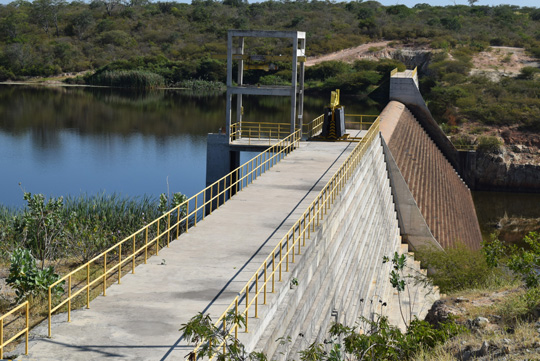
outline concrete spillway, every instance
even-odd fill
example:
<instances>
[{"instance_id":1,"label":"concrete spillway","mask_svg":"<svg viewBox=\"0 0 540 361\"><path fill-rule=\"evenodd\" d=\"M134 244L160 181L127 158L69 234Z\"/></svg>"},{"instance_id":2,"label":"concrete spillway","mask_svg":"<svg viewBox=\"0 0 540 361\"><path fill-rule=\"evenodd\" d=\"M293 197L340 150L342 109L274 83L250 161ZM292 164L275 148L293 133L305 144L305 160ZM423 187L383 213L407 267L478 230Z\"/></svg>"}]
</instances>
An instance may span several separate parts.
<instances>
[{"instance_id":1,"label":"concrete spillway","mask_svg":"<svg viewBox=\"0 0 540 361\"><path fill-rule=\"evenodd\" d=\"M392 100L381 114L381 132L396 163L424 219L434 237L443 248L451 247L460 242L472 249L478 249L480 245L481 235L471 194L469 189L433 141L423 129L408 109L401 103ZM403 217L407 216L404 211Z\"/></svg>"}]
</instances>

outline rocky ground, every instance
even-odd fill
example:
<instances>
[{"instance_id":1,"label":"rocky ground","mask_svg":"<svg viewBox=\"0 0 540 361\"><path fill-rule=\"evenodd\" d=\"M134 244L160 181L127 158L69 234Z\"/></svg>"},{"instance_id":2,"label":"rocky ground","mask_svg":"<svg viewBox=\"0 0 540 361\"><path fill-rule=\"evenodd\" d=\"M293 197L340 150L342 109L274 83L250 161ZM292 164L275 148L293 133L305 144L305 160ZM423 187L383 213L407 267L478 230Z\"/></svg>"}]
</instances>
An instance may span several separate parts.
<instances>
[{"instance_id":1,"label":"rocky ground","mask_svg":"<svg viewBox=\"0 0 540 361\"><path fill-rule=\"evenodd\" d=\"M510 298L524 291L518 288L508 290L476 293L472 292L461 296L445 297L434 303L426 318L429 322L434 323L445 321L451 316L457 319L458 323L465 325L471 332L459 336L442 346L434 354L437 359L473 360L540 360L540 308L528 322L511 319L509 315L505 313L504 303Z\"/></svg>"}]
</instances>

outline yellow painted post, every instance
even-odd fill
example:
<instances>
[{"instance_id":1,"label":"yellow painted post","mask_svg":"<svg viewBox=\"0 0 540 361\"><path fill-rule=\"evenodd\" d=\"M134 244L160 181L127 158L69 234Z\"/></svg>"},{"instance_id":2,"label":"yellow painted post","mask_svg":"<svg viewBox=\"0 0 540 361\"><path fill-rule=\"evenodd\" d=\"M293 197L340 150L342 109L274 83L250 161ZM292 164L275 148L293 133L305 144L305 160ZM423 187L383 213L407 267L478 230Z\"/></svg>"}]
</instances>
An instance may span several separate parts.
<instances>
[{"instance_id":1,"label":"yellow painted post","mask_svg":"<svg viewBox=\"0 0 540 361\"><path fill-rule=\"evenodd\" d=\"M203 198L202 215L202 220L204 220L205 216L206 199L206 191L207 190L203 191Z\"/></svg>"},{"instance_id":2,"label":"yellow painted post","mask_svg":"<svg viewBox=\"0 0 540 361\"><path fill-rule=\"evenodd\" d=\"M216 201L216 209L220 207L220 183L218 180L217 184Z\"/></svg>"},{"instance_id":3,"label":"yellow painted post","mask_svg":"<svg viewBox=\"0 0 540 361\"><path fill-rule=\"evenodd\" d=\"M51 308L52 310L51 286L48 289L48 336L49 338L52 337L51 327L52 315Z\"/></svg>"},{"instance_id":4,"label":"yellow painted post","mask_svg":"<svg viewBox=\"0 0 540 361\"><path fill-rule=\"evenodd\" d=\"M254 302L255 300L255 318L258 318L258 290L259 292L258 285L258 281L259 275L257 270L257 273L255 277L255 297Z\"/></svg>"},{"instance_id":5,"label":"yellow painted post","mask_svg":"<svg viewBox=\"0 0 540 361\"><path fill-rule=\"evenodd\" d=\"M321 201L321 197L318 197L317 202L317 224L315 225L319 226L319 219L321 215L321 207L320 203Z\"/></svg>"},{"instance_id":6,"label":"yellow painted post","mask_svg":"<svg viewBox=\"0 0 540 361\"><path fill-rule=\"evenodd\" d=\"M248 333L248 323L249 315L248 317L249 311L248 307L249 303L249 286L247 286L246 289L246 300L245 317L245 332Z\"/></svg>"},{"instance_id":7,"label":"yellow painted post","mask_svg":"<svg viewBox=\"0 0 540 361\"><path fill-rule=\"evenodd\" d=\"M272 256L272 293L276 292L275 291L275 256L275 251L274 249Z\"/></svg>"},{"instance_id":8,"label":"yellow painted post","mask_svg":"<svg viewBox=\"0 0 540 361\"><path fill-rule=\"evenodd\" d=\"M158 218L157 223L157 228L156 245L156 256L159 255L159 250L160 234L160 218Z\"/></svg>"},{"instance_id":9,"label":"yellow painted post","mask_svg":"<svg viewBox=\"0 0 540 361\"><path fill-rule=\"evenodd\" d=\"M265 260L264 265L264 295L263 304L266 305L267 291L267 263Z\"/></svg>"},{"instance_id":10,"label":"yellow painted post","mask_svg":"<svg viewBox=\"0 0 540 361\"><path fill-rule=\"evenodd\" d=\"M213 210L212 207L213 209L212 205L213 201L213 186L214 185L210 186L210 192L209 209L209 214L211 214Z\"/></svg>"},{"instance_id":11,"label":"yellow painted post","mask_svg":"<svg viewBox=\"0 0 540 361\"><path fill-rule=\"evenodd\" d=\"M171 213L169 211L168 215L167 224L167 248L169 248L170 238L170 231L171 227L170 218Z\"/></svg>"},{"instance_id":12,"label":"yellow painted post","mask_svg":"<svg viewBox=\"0 0 540 361\"><path fill-rule=\"evenodd\" d=\"M132 274L136 273L135 272L135 265L136 253L135 255L136 247L136 235L134 235L133 238L133 242L132 246L133 251L132 256Z\"/></svg>"},{"instance_id":13,"label":"yellow painted post","mask_svg":"<svg viewBox=\"0 0 540 361\"><path fill-rule=\"evenodd\" d=\"M121 284L122 268L122 243L120 243L119 246L119 256L118 273L118 284Z\"/></svg>"},{"instance_id":14,"label":"yellow painted post","mask_svg":"<svg viewBox=\"0 0 540 361\"><path fill-rule=\"evenodd\" d=\"M25 354L28 355L28 351L29 335L29 303L30 302L26 301L26 325L25 344Z\"/></svg>"},{"instance_id":15,"label":"yellow painted post","mask_svg":"<svg viewBox=\"0 0 540 361\"><path fill-rule=\"evenodd\" d=\"M177 212L176 229L176 239L180 238L179 237L180 221L181 205L180 205L178 206L177 207ZM186 232L187 230L187 213L186 215ZM188 207L187 209L189 209Z\"/></svg>"},{"instance_id":16,"label":"yellow painted post","mask_svg":"<svg viewBox=\"0 0 540 361\"><path fill-rule=\"evenodd\" d=\"M291 247L292 253L292 263L295 263L295 248L294 246L296 241L295 230L293 227L292 238L292 243Z\"/></svg>"},{"instance_id":17,"label":"yellow painted post","mask_svg":"<svg viewBox=\"0 0 540 361\"><path fill-rule=\"evenodd\" d=\"M68 278L68 317L67 322L71 322L71 295L72 279L72 275L70 274Z\"/></svg>"},{"instance_id":18,"label":"yellow painted post","mask_svg":"<svg viewBox=\"0 0 540 361\"><path fill-rule=\"evenodd\" d=\"M194 226L198 225L197 224L198 205L198 196L196 196L195 199L195 206L194 211L195 209L194 220ZM203 213L204 215L204 211L203 209Z\"/></svg>"},{"instance_id":19,"label":"yellow painted post","mask_svg":"<svg viewBox=\"0 0 540 361\"><path fill-rule=\"evenodd\" d=\"M90 280L90 265L91 264L87 263L87 295L86 293L87 309L91 308L90 307L90 284L89 286Z\"/></svg>"},{"instance_id":20,"label":"yellow painted post","mask_svg":"<svg viewBox=\"0 0 540 361\"><path fill-rule=\"evenodd\" d=\"M283 281L282 280L282 243L280 240L279 247L279 255L280 259L279 266L279 282Z\"/></svg>"},{"instance_id":21,"label":"yellow painted post","mask_svg":"<svg viewBox=\"0 0 540 361\"><path fill-rule=\"evenodd\" d=\"M238 316L238 295L235 300L235 317L237 320ZM238 326L239 328L238 322L235 322L235 339L238 339Z\"/></svg>"},{"instance_id":22,"label":"yellow painted post","mask_svg":"<svg viewBox=\"0 0 540 361\"><path fill-rule=\"evenodd\" d=\"M305 248L306 232L306 213L304 213L303 218L303 245ZM307 227L309 230L309 225Z\"/></svg>"},{"instance_id":23,"label":"yellow painted post","mask_svg":"<svg viewBox=\"0 0 540 361\"><path fill-rule=\"evenodd\" d=\"M107 253L105 253L104 256L104 269L103 276L104 278L103 283L103 296L106 296L106 292L107 274Z\"/></svg>"},{"instance_id":24,"label":"yellow painted post","mask_svg":"<svg viewBox=\"0 0 540 361\"><path fill-rule=\"evenodd\" d=\"M189 215L189 208L190 210L189 204L189 200L188 198L186 205L186 211L185 215L186 219L185 224L185 232L188 233L189 223L188 225ZM181 208L179 208L178 212L179 215L181 211ZM179 235L177 231L177 238L179 238ZM195 219L196 217L196 211L195 213Z\"/></svg>"},{"instance_id":25,"label":"yellow painted post","mask_svg":"<svg viewBox=\"0 0 540 361\"><path fill-rule=\"evenodd\" d=\"M240 168L238 168L235 170L236 174L236 193L240 192L239 191L240 175Z\"/></svg>"},{"instance_id":26,"label":"yellow painted post","mask_svg":"<svg viewBox=\"0 0 540 361\"><path fill-rule=\"evenodd\" d=\"M148 254L147 256L148 247L148 234L149 228L147 225L145 233L145 249L144 264L148 264L147 263Z\"/></svg>"},{"instance_id":27,"label":"yellow painted post","mask_svg":"<svg viewBox=\"0 0 540 361\"><path fill-rule=\"evenodd\" d=\"M286 253L286 272L289 272L289 233L287 233L286 240L286 248L287 252Z\"/></svg>"}]
</instances>

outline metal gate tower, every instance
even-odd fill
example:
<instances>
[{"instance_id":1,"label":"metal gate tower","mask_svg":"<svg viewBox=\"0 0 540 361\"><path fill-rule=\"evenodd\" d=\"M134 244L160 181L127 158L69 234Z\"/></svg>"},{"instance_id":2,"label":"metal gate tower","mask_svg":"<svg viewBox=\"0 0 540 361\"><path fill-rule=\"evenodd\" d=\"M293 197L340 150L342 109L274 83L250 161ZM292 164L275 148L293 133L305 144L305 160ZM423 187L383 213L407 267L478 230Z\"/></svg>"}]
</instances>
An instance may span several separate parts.
<instances>
[{"instance_id":1,"label":"metal gate tower","mask_svg":"<svg viewBox=\"0 0 540 361\"><path fill-rule=\"evenodd\" d=\"M241 127L242 117L242 98L243 94L250 95L289 96L291 100L290 134L302 127L304 90L305 54L305 43L306 37L305 32L295 31L265 31L243 30L229 30L227 46L227 90L226 113L226 133L229 138L231 133L232 99L233 95L237 95L236 108L236 121ZM263 62L270 61L291 60L292 66L291 86L275 86L247 85L243 83L244 61L248 60ZM274 38L287 38L292 40L292 57L286 56L246 55L243 42L245 37ZM237 85L233 85L233 59L238 61L238 70ZM237 39L237 48L232 44Z\"/></svg>"}]
</instances>

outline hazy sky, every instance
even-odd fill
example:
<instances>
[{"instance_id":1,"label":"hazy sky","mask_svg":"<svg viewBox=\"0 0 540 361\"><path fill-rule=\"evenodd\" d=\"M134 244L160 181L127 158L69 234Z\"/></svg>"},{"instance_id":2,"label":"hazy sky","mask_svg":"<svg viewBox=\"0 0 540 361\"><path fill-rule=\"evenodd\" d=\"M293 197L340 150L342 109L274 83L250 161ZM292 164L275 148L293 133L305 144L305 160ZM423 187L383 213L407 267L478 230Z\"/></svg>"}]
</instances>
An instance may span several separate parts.
<instances>
[{"instance_id":1,"label":"hazy sky","mask_svg":"<svg viewBox=\"0 0 540 361\"><path fill-rule=\"evenodd\" d=\"M404 4L409 7L411 7L418 3L427 3L434 6L444 6L456 4L460 4L464 5L468 4L467 0L422 0L378 0L381 4L386 5ZM530 7L540 7L540 0L480 0L475 4L480 5L490 5L492 6L496 5L505 4L515 5L523 7L527 6ZM6 4L11 2L13 0L0 0L0 4ZM191 0L176 0L179 2L184 2L191 3ZM256 0L248 0L250 3ZM66 0L69 2L72 0Z\"/></svg>"}]
</instances>

